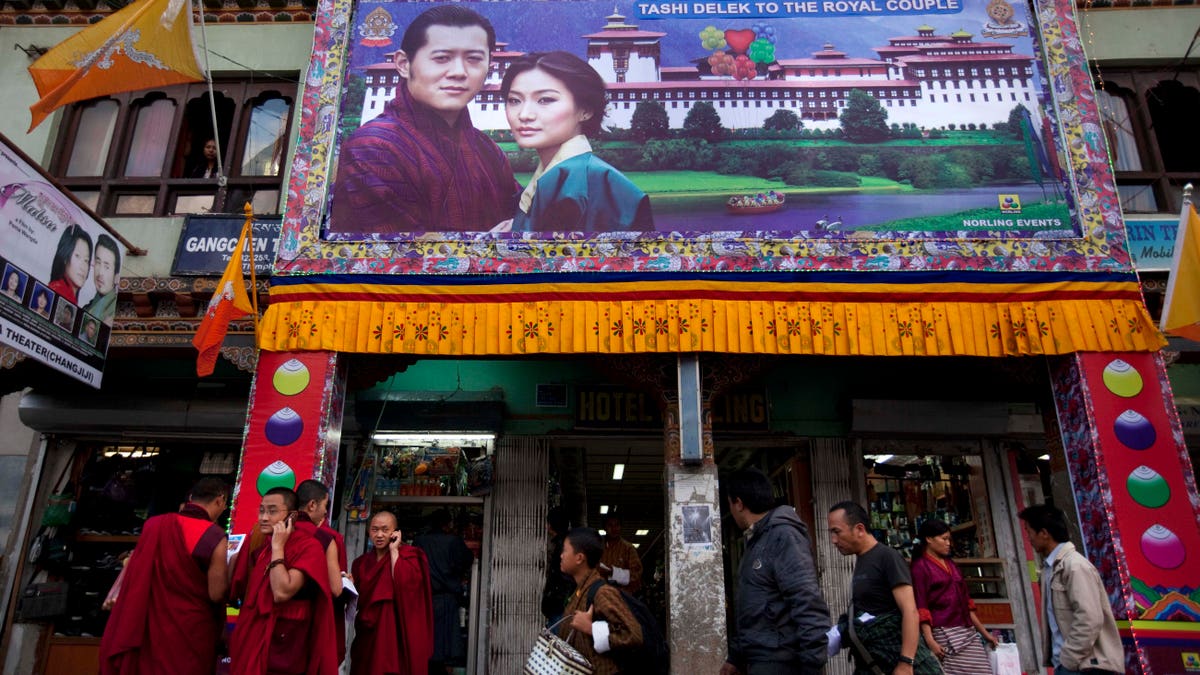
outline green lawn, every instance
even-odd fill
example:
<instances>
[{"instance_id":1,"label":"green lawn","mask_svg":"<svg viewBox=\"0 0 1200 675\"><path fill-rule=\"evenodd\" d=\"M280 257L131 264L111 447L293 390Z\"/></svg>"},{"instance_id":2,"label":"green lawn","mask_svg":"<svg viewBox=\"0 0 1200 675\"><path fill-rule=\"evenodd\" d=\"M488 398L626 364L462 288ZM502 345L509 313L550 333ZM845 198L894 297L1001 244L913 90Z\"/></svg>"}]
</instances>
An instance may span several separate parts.
<instances>
[{"instance_id":1,"label":"green lawn","mask_svg":"<svg viewBox=\"0 0 1200 675\"><path fill-rule=\"evenodd\" d=\"M635 185L654 197L682 195L755 193L774 190L788 194L848 192L890 192L913 191L911 186L880 177L863 176L861 186L856 188L835 188L816 186L793 186L777 180L771 180L745 175L725 175L714 172L695 171L647 172L623 172ZM523 185L527 185L532 173L516 173L517 180Z\"/></svg>"},{"instance_id":2,"label":"green lawn","mask_svg":"<svg viewBox=\"0 0 1200 675\"><path fill-rule=\"evenodd\" d=\"M854 230L891 231L916 231L1005 230L1019 229L1026 230L1051 230L1066 229L1071 227L1068 208L1064 203L1024 203L1021 214L1002 215L992 208L967 210L962 212L925 217L903 219L862 227L855 227ZM1005 227L964 225L964 220L1005 220L1010 222L1010 226ZM1056 219L1061 220L1060 224L1039 225L1027 223L1021 224L1018 220L1039 220L1049 220Z\"/></svg>"}]
</instances>

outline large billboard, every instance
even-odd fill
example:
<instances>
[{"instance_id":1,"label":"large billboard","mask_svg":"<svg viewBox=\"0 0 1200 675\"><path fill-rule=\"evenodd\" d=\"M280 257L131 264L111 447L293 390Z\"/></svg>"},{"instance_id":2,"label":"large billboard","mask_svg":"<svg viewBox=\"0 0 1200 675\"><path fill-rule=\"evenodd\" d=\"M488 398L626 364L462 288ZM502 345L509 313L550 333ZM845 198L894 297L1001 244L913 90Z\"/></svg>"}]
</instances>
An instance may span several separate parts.
<instances>
[{"instance_id":1,"label":"large billboard","mask_svg":"<svg viewBox=\"0 0 1200 675\"><path fill-rule=\"evenodd\" d=\"M1141 300L1073 0L861 0L686 2L611 0L512 0L496 2L321 1L300 110L301 119L261 348L426 354L617 353L684 351L882 355L982 355L1053 354L1092 349L1154 349L1162 341Z\"/></svg>"},{"instance_id":2,"label":"large billboard","mask_svg":"<svg viewBox=\"0 0 1200 675\"><path fill-rule=\"evenodd\" d=\"M429 19L445 9L440 2L359 2L353 6L328 194L322 224L323 238L335 241L406 241L487 233L529 240L660 239L664 232L684 236L850 238L1057 238L1077 236L1065 163L1028 5L1004 0L819 0L788 2L709 2L552 0L531 6L520 2L469 3L479 25L439 26L436 21L470 24L471 18ZM559 97L551 105L531 97L535 85Z\"/></svg>"},{"instance_id":3,"label":"large billboard","mask_svg":"<svg viewBox=\"0 0 1200 675\"><path fill-rule=\"evenodd\" d=\"M63 192L5 138L0 136L0 325L0 341L93 387L99 388L116 307L117 289L123 254L117 241L91 213Z\"/></svg>"}]
</instances>

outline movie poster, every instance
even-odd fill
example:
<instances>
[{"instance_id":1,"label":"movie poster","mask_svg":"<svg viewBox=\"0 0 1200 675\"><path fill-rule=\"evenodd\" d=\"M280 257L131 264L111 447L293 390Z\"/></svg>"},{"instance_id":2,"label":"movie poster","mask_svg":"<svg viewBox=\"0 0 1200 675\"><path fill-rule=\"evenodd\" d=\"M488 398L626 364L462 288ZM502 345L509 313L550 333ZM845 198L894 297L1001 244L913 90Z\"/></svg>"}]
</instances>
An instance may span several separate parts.
<instances>
[{"instance_id":1,"label":"movie poster","mask_svg":"<svg viewBox=\"0 0 1200 675\"><path fill-rule=\"evenodd\" d=\"M325 241L414 241L439 232L452 239L487 233L531 240L691 237L838 239L1078 238L1064 159L1029 6L1006 0L819 0L728 2L553 0L534 4L513 2L461 3L495 31L492 45L479 25L437 26L412 56L401 49L407 26L446 2L356 2L353 6L321 234ZM505 83L505 76L532 53L568 53L558 66L525 69ZM567 83L580 63L598 74ZM605 98L602 111L587 108L598 87ZM554 92L550 105L538 97L543 90ZM469 162L441 161L457 153Z\"/></svg>"},{"instance_id":2,"label":"movie poster","mask_svg":"<svg viewBox=\"0 0 1200 675\"><path fill-rule=\"evenodd\" d=\"M111 329L116 310L117 290L123 255L122 247L104 227L20 154L8 140L0 136L0 323L0 341L89 385L99 388Z\"/></svg>"}]
</instances>

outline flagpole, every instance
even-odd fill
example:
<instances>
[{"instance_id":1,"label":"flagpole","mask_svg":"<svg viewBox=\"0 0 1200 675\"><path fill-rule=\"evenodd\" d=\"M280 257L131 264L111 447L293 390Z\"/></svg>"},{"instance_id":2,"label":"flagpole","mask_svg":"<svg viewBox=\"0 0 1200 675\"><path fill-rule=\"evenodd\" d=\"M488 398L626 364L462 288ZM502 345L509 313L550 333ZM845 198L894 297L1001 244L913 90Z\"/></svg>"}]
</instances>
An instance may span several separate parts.
<instances>
[{"instance_id":1,"label":"flagpole","mask_svg":"<svg viewBox=\"0 0 1200 675\"><path fill-rule=\"evenodd\" d=\"M259 314L256 277L256 267L255 250L253 236L253 211L251 202L247 201L244 205L244 213L246 217L245 227L247 228L247 244L250 254L250 297L253 309L252 313L254 326L255 338L255 344L257 347L257 339L259 331Z\"/></svg>"},{"instance_id":2,"label":"flagpole","mask_svg":"<svg viewBox=\"0 0 1200 675\"><path fill-rule=\"evenodd\" d=\"M1175 282L1182 254L1189 221L1189 213L1192 207L1192 200L1193 184L1189 183L1184 186L1182 194L1182 203L1173 252L1173 258L1161 312L1159 325L1160 329L1165 331L1168 324L1170 310L1175 290Z\"/></svg>"},{"instance_id":3,"label":"flagpole","mask_svg":"<svg viewBox=\"0 0 1200 675\"><path fill-rule=\"evenodd\" d=\"M216 147L217 175L218 193L215 197L215 203L220 203L221 209L225 207L224 202L227 178L224 172L223 155L221 148L213 82L209 58L204 7L202 2L198 2L202 42L204 53L204 73L210 99L210 110L212 121L213 136Z\"/></svg>"}]
</instances>

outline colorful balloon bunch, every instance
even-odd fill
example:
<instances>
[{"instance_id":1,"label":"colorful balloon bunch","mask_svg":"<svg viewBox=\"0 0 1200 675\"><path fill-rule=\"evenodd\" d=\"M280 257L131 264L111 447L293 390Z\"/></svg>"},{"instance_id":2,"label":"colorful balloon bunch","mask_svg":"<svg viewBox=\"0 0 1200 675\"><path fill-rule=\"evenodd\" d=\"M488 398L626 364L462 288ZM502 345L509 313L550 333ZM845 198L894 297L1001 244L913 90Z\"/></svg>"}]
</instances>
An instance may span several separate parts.
<instances>
[{"instance_id":1,"label":"colorful balloon bunch","mask_svg":"<svg viewBox=\"0 0 1200 675\"><path fill-rule=\"evenodd\" d=\"M767 65L775 61L775 44L777 40L774 27L761 23L755 23L751 29L727 29L722 31L713 26L709 26L699 33L702 47L713 52L708 59L712 74L730 76L738 80L751 80L759 74L759 64Z\"/></svg>"}]
</instances>

